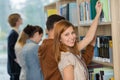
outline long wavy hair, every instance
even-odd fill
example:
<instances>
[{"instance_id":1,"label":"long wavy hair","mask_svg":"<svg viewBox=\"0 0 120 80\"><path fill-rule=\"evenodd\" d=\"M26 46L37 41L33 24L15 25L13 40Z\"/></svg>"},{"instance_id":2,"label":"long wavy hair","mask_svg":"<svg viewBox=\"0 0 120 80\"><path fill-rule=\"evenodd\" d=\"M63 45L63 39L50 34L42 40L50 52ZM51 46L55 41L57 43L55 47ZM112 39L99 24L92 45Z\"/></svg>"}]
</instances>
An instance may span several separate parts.
<instances>
[{"instance_id":1,"label":"long wavy hair","mask_svg":"<svg viewBox=\"0 0 120 80\"><path fill-rule=\"evenodd\" d=\"M65 52L71 52L73 54L78 55L79 53L79 51L77 45L77 40L75 41L75 45L72 47L70 47L62 43L61 44L60 37L61 39L61 34L65 31L70 27L71 27L75 30L73 25L69 22L65 20L60 20L62 21L57 22L55 26L54 33L54 44L53 48L55 53L55 58L58 63L59 63L61 57L61 53L62 51Z\"/></svg>"}]
</instances>

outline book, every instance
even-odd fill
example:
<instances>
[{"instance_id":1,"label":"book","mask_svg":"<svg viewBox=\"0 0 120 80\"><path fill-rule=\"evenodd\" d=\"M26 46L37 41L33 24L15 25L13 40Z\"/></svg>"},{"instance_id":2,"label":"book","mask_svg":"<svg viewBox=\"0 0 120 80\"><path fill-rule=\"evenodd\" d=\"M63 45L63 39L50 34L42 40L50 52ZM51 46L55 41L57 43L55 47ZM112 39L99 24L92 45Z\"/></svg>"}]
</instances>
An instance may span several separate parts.
<instances>
[{"instance_id":1,"label":"book","mask_svg":"<svg viewBox=\"0 0 120 80\"><path fill-rule=\"evenodd\" d=\"M94 74L96 74L100 76L96 76L94 80L109 80L110 78L114 76L113 73L113 69L108 67L104 67L100 68L94 68L93 70ZM99 77L99 78L98 79L98 77Z\"/></svg>"},{"instance_id":2,"label":"book","mask_svg":"<svg viewBox=\"0 0 120 80\"><path fill-rule=\"evenodd\" d=\"M110 62L108 63L112 62L111 63L113 62L112 54L113 56L112 51L112 36L97 36L96 43L94 47L94 53L93 60L96 60L104 62ZM84 37L85 36L80 36L80 40L82 40Z\"/></svg>"},{"instance_id":3,"label":"book","mask_svg":"<svg viewBox=\"0 0 120 80\"><path fill-rule=\"evenodd\" d=\"M65 17L66 20L70 21L73 25L77 26L78 24L77 17L78 19L77 14L77 4L74 2L70 2L72 3L68 3L60 6L60 15L64 17ZM73 14L73 12L74 12L74 13Z\"/></svg>"},{"instance_id":4,"label":"book","mask_svg":"<svg viewBox=\"0 0 120 80\"><path fill-rule=\"evenodd\" d=\"M69 4L63 4L65 5L61 5L60 8L60 15L62 16L67 20L69 20Z\"/></svg>"},{"instance_id":5,"label":"book","mask_svg":"<svg viewBox=\"0 0 120 80\"><path fill-rule=\"evenodd\" d=\"M94 49L94 55L93 59L104 62L112 62L112 47L110 47L110 42L112 41L112 37L110 36L97 36L96 43Z\"/></svg>"},{"instance_id":6,"label":"book","mask_svg":"<svg viewBox=\"0 0 120 80\"><path fill-rule=\"evenodd\" d=\"M103 6L103 12L104 12L104 22L107 22L110 21L110 17L109 17L110 16L110 11L109 11L110 9L109 8L110 8L110 5L109 5L110 3L108 2L108 0L100 0L101 3L102 3ZM109 3L109 4L108 3Z\"/></svg>"},{"instance_id":7,"label":"book","mask_svg":"<svg viewBox=\"0 0 120 80\"><path fill-rule=\"evenodd\" d=\"M73 25L77 26L78 24L77 17L78 19L77 14L77 4L74 2L68 3L69 5L69 20ZM74 15L73 13L74 11Z\"/></svg>"},{"instance_id":8,"label":"book","mask_svg":"<svg viewBox=\"0 0 120 80\"><path fill-rule=\"evenodd\" d=\"M83 24L87 23L87 24L91 22L92 18L91 20L91 14L90 5L90 1L88 0L84 1L83 1L79 4L79 8L80 14L79 13L80 17L80 23Z\"/></svg>"},{"instance_id":9,"label":"book","mask_svg":"<svg viewBox=\"0 0 120 80\"><path fill-rule=\"evenodd\" d=\"M57 9L48 9L47 12L47 16L49 16L53 14L57 14Z\"/></svg>"},{"instance_id":10,"label":"book","mask_svg":"<svg viewBox=\"0 0 120 80\"><path fill-rule=\"evenodd\" d=\"M90 0L90 4L91 16L92 21L95 17L96 15L96 13L95 6L97 1L99 0Z\"/></svg>"},{"instance_id":11,"label":"book","mask_svg":"<svg viewBox=\"0 0 120 80\"><path fill-rule=\"evenodd\" d=\"M80 15L80 21L83 22L84 22L84 18L85 14L84 11L85 13L85 7L84 9L85 2L81 2L79 6L79 9L80 13L79 11Z\"/></svg>"},{"instance_id":12,"label":"book","mask_svg":"<svg viewBox=\"0 0 120 80\"><path fill-rule=\"evenodd\" d=\"M110 63L113 63L113 51L112 40L109 40L109 51Z\"/></svg>"}]
</instances>

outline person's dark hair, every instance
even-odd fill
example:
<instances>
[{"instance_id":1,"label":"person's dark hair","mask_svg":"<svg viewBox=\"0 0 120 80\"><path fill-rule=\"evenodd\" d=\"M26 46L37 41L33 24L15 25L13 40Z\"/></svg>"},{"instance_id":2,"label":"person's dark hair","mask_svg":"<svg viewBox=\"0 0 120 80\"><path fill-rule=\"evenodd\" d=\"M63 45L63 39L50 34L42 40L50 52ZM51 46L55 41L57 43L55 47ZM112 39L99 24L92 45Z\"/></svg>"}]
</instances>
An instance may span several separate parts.
<instances>
[{"instance_id":1,"label":"person's dark hair","mask_svg":"<svg viewBox=\"0 0 120 80\"><path fill-rule=\"evenodd\" d=\"M30 37L33 37L34 33L39 32L39 34L42 34L43 33L43 29L39 26L37 25L35 26L31 25L27 25L26 28L25 27L23 31Z\"/></svg>"},{"instance_id":2,"label":"person's dark hair","mask_svg":"<svg viewBox=\"0 0 120 80\"><path fill-rule=\"evenodd\" d=\"M20 14L16 13L12 13L14 14L10 14L8 18L8 21L11 27L15 27L16 26L16 22L21 18Z\"/></svg>"},{"instance_id":3,"label":"person's dark hair","mask_svg":"<svg viewBox=\"0 0 120 80\"><path fill-rule=\"evenodd\" d=\"M61 20L65 20L65 18L59 15L55 14L51 15L47 18L46 24L47 28L48 31L52 29L53 29L54 25L54 23L55 23Z\"/></svg>"},{"instance_id":4,"label":"person's dark hair","mask_svg":"<svg viewBox=\"0 0 120 80\"><path fill-rule=\"evenodd\" d=\"M40 32L38 33L41 34L43 33L43 30L40 26L37 25L33 27L36 27L36 32Z\"/></svg>"}]
</instances>

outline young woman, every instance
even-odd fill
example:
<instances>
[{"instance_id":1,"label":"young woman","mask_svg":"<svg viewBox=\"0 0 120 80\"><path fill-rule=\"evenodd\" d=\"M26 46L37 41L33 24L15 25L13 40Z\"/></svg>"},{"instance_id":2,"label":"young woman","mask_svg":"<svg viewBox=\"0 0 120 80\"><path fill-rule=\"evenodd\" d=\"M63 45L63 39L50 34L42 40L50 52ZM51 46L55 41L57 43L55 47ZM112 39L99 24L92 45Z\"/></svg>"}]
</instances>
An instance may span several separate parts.
<instances>
[{"instance_id":1,"label":"young woman","mask_svg":"<svg viewBox=\"0 0 120 80\"><path fill-rule=\"evenodd\" d=\"M28 25L29 29L24 30L24 32L28 35L29 39L27 40L25 45L24 46L22 50L23 60L25 61L25 65L24 65L26 72L26 80L43 80L43 75L41 71L41 69L38 58L38 49L39 45L38 44L41 40L43 33L43 31L41 27L37 26Z\"/></svg>"},{"instance_id":2,"label":"young woman","mask_svg":"<svg viewBox=\"0 0 120 80\"><path fill-rule=\"evenodd\" d=\"M55 26L54 37L54 48L56 61L58 62L58 66L60 71L63 78L63 80L88 80L88 73L86 65L84 61L84 58L80 52L82 50L94 40L95 34L97 29L97 25L99 20L99 18L101 11L102 7L100 3L101 2L97 2L96 6L96 10L97 14L93 22L86 35L84 39L78 43L77 44L75 30L74 31L74 27L70 22L63 20L58 22L58 24L57 22Z\"/></svg>"}]
</instances>

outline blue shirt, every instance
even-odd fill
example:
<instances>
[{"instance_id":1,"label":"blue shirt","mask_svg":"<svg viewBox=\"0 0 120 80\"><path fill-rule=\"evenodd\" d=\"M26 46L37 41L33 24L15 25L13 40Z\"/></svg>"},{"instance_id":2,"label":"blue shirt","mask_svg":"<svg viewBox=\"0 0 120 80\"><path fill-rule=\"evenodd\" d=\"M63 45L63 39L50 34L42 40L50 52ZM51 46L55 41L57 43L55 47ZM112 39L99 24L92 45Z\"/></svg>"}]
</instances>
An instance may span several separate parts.
<instances>
[{"instance_id":1,"label":"blue shirt","mask_svg":"<svg viewBox=\"0 0 120 80\"><path fill-rule=\"evenodd\" d=\"M42 74L40 65L38 57L38 51L39 45L34 42L33 41L28 39L22 50L23 58L25 61L25 65L23 65L27 68L25 69L26 71L26 80L43 80L43 74Z\"/></svg>"}]
</instances>

